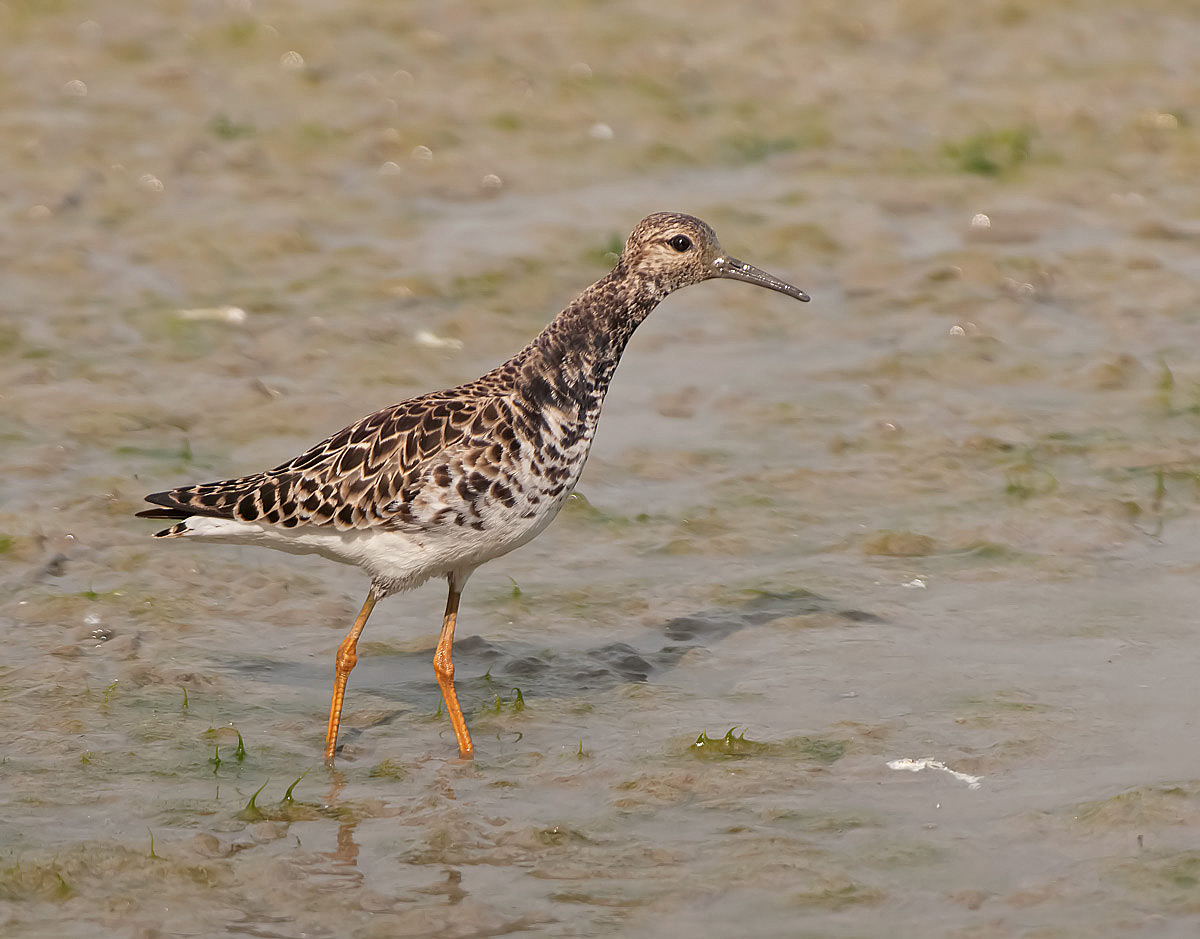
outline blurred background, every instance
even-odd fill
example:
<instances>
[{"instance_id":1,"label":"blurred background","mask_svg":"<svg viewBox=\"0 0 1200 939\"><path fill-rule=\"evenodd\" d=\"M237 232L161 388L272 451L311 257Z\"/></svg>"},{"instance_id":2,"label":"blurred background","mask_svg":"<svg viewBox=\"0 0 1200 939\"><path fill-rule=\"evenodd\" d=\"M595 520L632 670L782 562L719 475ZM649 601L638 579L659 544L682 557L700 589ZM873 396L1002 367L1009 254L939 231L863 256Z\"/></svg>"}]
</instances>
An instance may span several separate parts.
<instances>
[{"instance_id":1,"label":"blurred background","mask_svg":"<svg viewBox=\"0 0 1200 939\"><path fill-rule=\"evenodd\" d=\"M1200 450L1200 11L1191 0L708 2L433 3L0 0L0 636L0 732L6 783L0 801L0 930L27 936L945 935L949 936L1194 935L1198 917L1200 783L1195 761ZM153 524L132 519L144 493L271 467L376 407L473 378L515 352L612 261L639 218L658 210L691 212L712 223L728 251L811 292L810 304L720 281L673 295L638 332L618 372L580 493L541 539L477 573L464 597L455 665L480 758L460 765L429 668L444 596L433 585L382 605L360 645L338 771L319 765L334 653L368 586L357 570L250 549L150 542Z\"/></svg>"}]
</instances>

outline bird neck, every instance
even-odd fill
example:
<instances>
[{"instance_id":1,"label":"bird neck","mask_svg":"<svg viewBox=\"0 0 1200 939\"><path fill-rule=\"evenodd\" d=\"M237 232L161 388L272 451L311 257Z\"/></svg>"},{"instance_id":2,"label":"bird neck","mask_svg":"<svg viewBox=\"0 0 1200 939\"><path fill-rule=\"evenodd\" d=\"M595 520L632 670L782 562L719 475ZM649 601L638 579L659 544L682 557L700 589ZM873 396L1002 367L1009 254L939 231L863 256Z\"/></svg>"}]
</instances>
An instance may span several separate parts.
<instances>
[{"instance_id":1,"label":"bird neck","mask_svg":"<svg viewBox=\"0 0 1200 939\"><path fill-rule=\"evenodd\" d=\"M512 362L517 368L516 380L527 388L532 384L544 394L534 394L535 399L546 395L557 404L583 406L588 399L602 399L621 356L631 336L662 298L656 283L640 278L630 278L619 263L609 274L589 287L551 322Z\"/></svg>"},{"instance_id":2,"label":"bird neck","mask_svg":"<svg viewBox=\"0 0 1200 939\"><path fill-rule=\"evenodd\" d=\"M575 353L594 360L596 364L610 360L615 365L636 328L644 321L660 300L649 283L626 277L618 267L588 288L552 321L533 344L547 351L560 349L566 354Z\"/></svg>"}]
</instances>

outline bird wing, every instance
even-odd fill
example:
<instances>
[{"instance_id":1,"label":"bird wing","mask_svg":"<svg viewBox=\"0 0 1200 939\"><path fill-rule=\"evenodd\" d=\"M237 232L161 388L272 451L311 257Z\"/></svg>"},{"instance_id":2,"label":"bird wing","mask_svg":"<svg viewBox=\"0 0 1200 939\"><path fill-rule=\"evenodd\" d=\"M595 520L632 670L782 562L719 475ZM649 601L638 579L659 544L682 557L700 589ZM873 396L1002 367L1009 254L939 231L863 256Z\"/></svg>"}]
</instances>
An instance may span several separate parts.
<instances>
[{"instance_id":1,"label":"bird wing","mask_svg":"<svg viewBox=\"0 0 1200 939\"><path fill-rule=\"evenodd\" d=\"M499 478L502 466L510 465L519 450L510 403L505 395L464 396L460 390L423 395L368 415L291 460L263 473L149 494L145 500L160 507L137 513L142 517L179 519L197 515L271 524L291 528L301 525L326 526L341 530L372 528L418 531L454 524L478 524L481 513L480 497L499 482L497 498L504 499L509 489Z\"/></svg>"}]
</instances>

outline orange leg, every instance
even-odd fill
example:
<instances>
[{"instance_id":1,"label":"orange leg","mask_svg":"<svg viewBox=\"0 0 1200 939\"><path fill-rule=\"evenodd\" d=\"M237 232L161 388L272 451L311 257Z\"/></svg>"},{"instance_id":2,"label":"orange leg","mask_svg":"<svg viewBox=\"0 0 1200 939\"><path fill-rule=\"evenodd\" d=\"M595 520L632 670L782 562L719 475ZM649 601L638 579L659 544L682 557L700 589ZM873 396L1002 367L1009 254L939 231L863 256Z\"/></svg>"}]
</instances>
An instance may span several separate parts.
<instances>
[{"instance_id":1,"label":"orange leg","mask_svg":"<svg viewBox=\"0 0 1200 939\"><path fill-rule=\"evenodd\" d=\"M460 756L465 759L473 759L473 745L462 714L453 683L454 668L451 657L453 638L460 596L460 592L451 581L442 629L434 658L434 669L456 737L460 750Z\"/></svg>"},{"instance_id":2,"label":"orange leg","mask_svg":"<svg viewBox=\"0 0 1200 939\"><path fill-rule=\"evenodd\" d=\"M352 628L338 648L335 667L335 681L326 736L325 761L326 765L332 767L334 763L334 753L336 747L342 707L349 675L357 661L356 644L378 599L376 592L372 588Z\"/></svg>"}]
</instances>

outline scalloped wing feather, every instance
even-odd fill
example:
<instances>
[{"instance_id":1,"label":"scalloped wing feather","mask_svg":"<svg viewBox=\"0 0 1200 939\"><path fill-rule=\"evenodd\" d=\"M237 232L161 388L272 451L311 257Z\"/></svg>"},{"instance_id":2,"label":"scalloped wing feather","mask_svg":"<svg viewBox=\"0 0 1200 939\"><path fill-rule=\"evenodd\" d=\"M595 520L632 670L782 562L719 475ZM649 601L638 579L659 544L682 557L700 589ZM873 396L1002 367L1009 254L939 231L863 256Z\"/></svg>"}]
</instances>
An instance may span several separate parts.
<instances>
[{"instance_id":1,"label":"scalloped wing feather","mask_svg":"<svg viewBox=\"0 0 1200 939\"><path fill-rule=\"evenodd\" d=\"M478 474L483 455L504 458L506 448L495 441L510 442L510 460L518 450L509 403L500 396L464 397L459 390L424 395L373 413L333 435L293 459L262 473L152 494L146 500L166 508L144 511L145 517L176 518L199 515L294 528L301 525L330 526L338 530L366 529L424 530L446 524L461 516L468 521L484 480ZM455 492L442 504L429 492L428 480L453 477ZM176 526L161 533L164 537L175 533Z\"/></svg>"}]
</instances>

